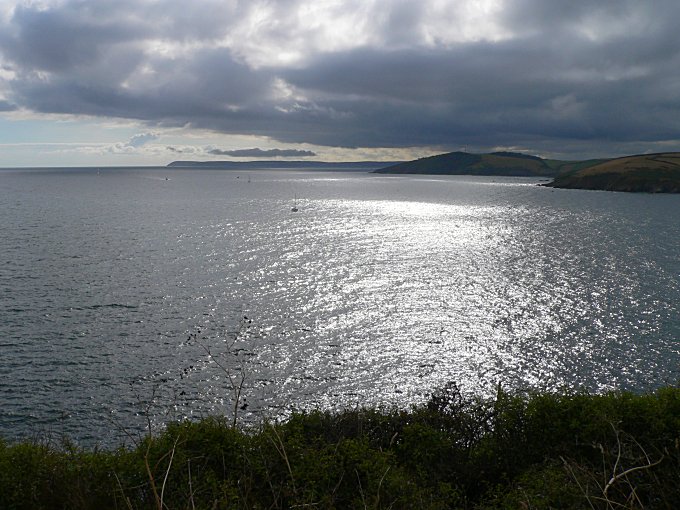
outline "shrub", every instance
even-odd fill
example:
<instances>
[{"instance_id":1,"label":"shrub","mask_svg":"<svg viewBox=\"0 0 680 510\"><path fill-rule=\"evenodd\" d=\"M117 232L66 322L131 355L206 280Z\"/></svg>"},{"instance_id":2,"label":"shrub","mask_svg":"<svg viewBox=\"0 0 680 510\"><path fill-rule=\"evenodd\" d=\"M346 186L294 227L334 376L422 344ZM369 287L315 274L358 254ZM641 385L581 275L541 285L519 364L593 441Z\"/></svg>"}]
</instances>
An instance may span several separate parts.
<instances>
[{"instance_id":1,"label":"shrub","mask_svg":"<svg viewBox=\"0 0 680 510\"><path fill-rule=\"evenodd\" d=\"M597 396L584 393L543 393L520 397L499 390L495 398L487 400L464 396L452 383L434 393L429 401L410 410L358 409L337 413L321 412L295 413L283 423L266 423L256 430L240 430L229 420L216 418L169 424L162 433L148 436L135 447L112 450L84 450L65 441L29 440L12 444L0 439L0 509L85 509L286 508L306 506L320 508L479 508L645 508L672 509L680 497L680 387L661 388L652 394L612 393Z\"/></svg>"}]
</instances>

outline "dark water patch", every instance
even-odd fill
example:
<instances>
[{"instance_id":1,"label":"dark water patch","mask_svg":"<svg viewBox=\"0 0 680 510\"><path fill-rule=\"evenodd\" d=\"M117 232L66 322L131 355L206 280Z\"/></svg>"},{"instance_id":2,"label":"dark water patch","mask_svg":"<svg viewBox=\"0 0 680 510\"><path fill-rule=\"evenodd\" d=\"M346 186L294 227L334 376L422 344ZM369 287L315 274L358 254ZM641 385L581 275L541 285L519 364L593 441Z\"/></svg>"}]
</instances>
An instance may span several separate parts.
<instances>
[{"instance_id":1,"label":"dark water patch","mask_svg":"<svg viewBox=\"0 0 680 510\"><path fill-rule=\"evenodd\" d=\"M130 309L132 310L140 308L136 305L114 303L109 303L111 304L93 305L84 309L97 310L103 308L111 308L116 309L114 308Z\"/></svg>"}]
</instances>

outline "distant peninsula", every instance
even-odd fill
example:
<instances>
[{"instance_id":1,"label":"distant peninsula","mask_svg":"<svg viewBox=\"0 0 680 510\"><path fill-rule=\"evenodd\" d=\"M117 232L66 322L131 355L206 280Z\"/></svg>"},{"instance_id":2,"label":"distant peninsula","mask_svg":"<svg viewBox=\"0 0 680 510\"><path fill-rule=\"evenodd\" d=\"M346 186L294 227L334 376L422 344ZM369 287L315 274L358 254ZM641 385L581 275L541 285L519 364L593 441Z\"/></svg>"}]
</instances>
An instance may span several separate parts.
<instances>
[{"instance_id":1,"label":"distant peninsula","mask_svg":"<svg viewBox=\"0 0 680 510\"><path fill-rule=\"evenodd\" d=\"M566 161L545 159L535 156L511 152L495 152L487 154L472 154L464 152L452 152L393 165L374 170L375 173L393 174L462 175L552 177L552 181L543 185L559 188L658 193L680 193L680 153L675 152L629 156L607 159L595 159L580 161Z\"/></svg>"},{"instance_id":2,"label":"distant peninsula","mask_svg":"<svg viewBox=\"0 0 680 510\"><path fill-rule=\"evenodd\" d=\"M629 156L607 160L591 165L571 170L567 169L556 176L553 181L545 186L561 188L654 193L680 193L680 152Z\"/></svg>"},{"instance_id":3,"label":"distant peninsula","mask_svg":"<svg viewBox=\"0 0 680 510\"><path fill-rule=\"evenodd\" d=\"M167 167L184 168L201 168L224 169L243 170L270 169L312 169L335 170L358 170L370 171L390 165L396 164L398 162L382 161L327 162L313 161L284 161L269 160L265 161L174 161L168 164Z\"/></svg>"},{"instance_id":4,"label":"distant peninsula","mask_svg":"<svg viewBox=\"0 0 680 510\"><path fill-rule=\"evenodd\" d=\"M453 152L444 154L422 158L413 161L401 163L375 170L376 173L393 174L463 175L498 176L536 176L553 177L559 172L559 168L552 164L551 160L546 160L536 156L510 152L496 152L488 154L473 154L465 152Z\"/></svg>"},{"instance_id":5,"label":"distant peninsula","mask_svg":"<svg viewBox=\"0 0 680 510\"><path fill-rule=\"evenodd\" d=\"M465 175L488 176L518 176L551 178L552 181L541 185L557 188L657 193L680 193L680 152L674 152L628 156L615 158L574 161L564 161L513 152L497 152L478 154L457 151L404 162L366 161L335 162L309 161L175 161L166 166L176 168L201 168L243 170L274 169L291 170L299 169L339 171L363 171L385 174Z\"/></svg>"}]
</instances>

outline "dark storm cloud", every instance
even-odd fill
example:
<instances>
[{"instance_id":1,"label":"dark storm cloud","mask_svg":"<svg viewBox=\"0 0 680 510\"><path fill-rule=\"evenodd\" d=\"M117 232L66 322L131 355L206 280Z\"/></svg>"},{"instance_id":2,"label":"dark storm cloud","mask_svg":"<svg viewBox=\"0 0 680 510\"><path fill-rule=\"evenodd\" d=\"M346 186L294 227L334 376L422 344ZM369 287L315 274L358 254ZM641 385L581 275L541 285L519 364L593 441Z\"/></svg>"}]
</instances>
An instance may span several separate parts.
<instances>
[{"instance_id":1,"label":"dark storm cloud","mask_svg":"<svg viewBox=\"0 0 680 510\"><path fill-rule=\"evenodd\" d=\"M181 154L194 154L199 151L194 147L184 147L166 146L166 150L176 153Z\"/></svg>"},{"instance_id":2,"label":"dark storm cloud","mask_svg":"<svg viewBox=\"0 0 680 510\"><path fill-rule=\"evenodd\" d=\"M480 43L449 50L361 51L325 58L303 69L290 71L284 75L289 82L310 94L320 104L353 115L346 124L360 129L346 135L371 136L369 131L377 127L383 140L393 144L422 143L444 144L464 137L470 142L477 141L488 144L502 143L509 139L534 139L538 137L643 139L670 138L680 136L680 95L669 85L680 82L678 53L661 60L657 58L655 52L633 40L623 40L594 47L575 44L567 51L562 50L565 41L555 40L548 42L533 38L501 44ZM615 59L618 51L626 53L626 59Z\"/></svg>"},{"instance_id":3,"label":"dark storm cloud","mask_svg":"<svg viewBox=\"0 0 680 510\"><path fill-rule=\"evenodd\" d=\"M2 100L0 100L0 112L7 112L16 110L16 106L6 101Z\"/></svg>"},{"instance_id":4,"label":"dark storm cloud","mask_svg":"<svg viewBox=\"0 0 680 510\"><path fill-rule=\"evenodd\" d=\"M548 2L537 0L510 0L505 2L502 17L503 23L512 28L535 29L549 36L557 31L581 30L589 26L605 33L618 28L627 23L644 30L657 29L659 23L671 25L673 21L672 14L676 12L677 4L674 0L655 0L651 2L641 2L637 0L599 0L595 3L591 0L571 0L567 2Z\"/></svg>"},{"instance_id":5,"label":"dark storm cloud","mask_svg":"<svg viewBox=\"0 0 680 510\"><path fill-rule=\"evenodd\" d=\"M80 114L138 119L152 126L187 126L211 129L226 133L262 135L284 142L300 142L333 146L364 147L432 145L441 147L515 145L554 149L579 147L579 152L617 150L630 144L680 139L680 32L676 28L680 4L668 1L646 2L623 0L548 2L536 0L508 0L493 21L499 36L444 40L458 28L426 37L433 29L429 2L380 1L366 14L374 42L325 50L314 47L326 40L299 20L298 0L263 4L276 22L250 25L243 29L239 25L259 3L204 1L199 8L188 10L182 1L151 2L71 0L40 9L30 4L18 8L0 25L0 60L13 76L6 78L0 110L18 107L38 112ZM290 67L266 56L296 38L302 41L289 52L302 54ZM367 5L348 2L346 9ZM260 51L258 59L248 53Z\"/></svg>"},{"instance_id":6,"label":"dark storm cloud","mask_svg":"<svg viewBox=\"0 0 680 510\"><path fill-rule=\"evenodd\" d=\"M122 45L128 58L138 63L143 57L142 42L155 39L170 38L176 41L191 40L204 40L219 36L233 11L225 6L225 2L203 0L203 9L187 9L183 2L140 2L136 0L72 0L47 8L42 8L33 4L17 5L9 22L0 33L0 51L21 70L63 72L76 70L81 71L103 59L108 60ZM121 69L122 74L129 69Z\"/></svg>"},{"instance_id":7,"label":"dark storm cloud","mask_svg":"<svg viewBox=\"0 0 680 510\"><path fill-rule=\"evenodd\" d=\"M316 156L315 152L306 150L286 149L267 149L253 148L251 149L225 150L216 149L208 150L209 154L216 155L224 155L234 157L253 157L257 158L268 157L307 157Z\"/></svg>"},{"instance_id":8,"label":"dark storm cloud","mask_svg":"<svg viewBox=\"0 0 680 510\"><path fill-rule=\"evenodd\" d=\"M126 23L120 23L117 19L109 17L106 12L94 13L92 6L85 2L66 3L61 9L37 9L33 7L18 6L15 11L11 23L0 32L0 43L4 57L13 62L18 69L30 71L66 72L96 64L97 61L110 55L112 45L124 42L132 43L142 37L144 26L131 20Z\"/></svg>"},{"instance_id":9,"label":"dark storm cloud","mask_svg":"<svg viewBox=\"0 0 680 510\"><path fill-rule=\"evenodd\" d=\"M207 49L192 55L192 59L152 58L145 60L151 77L113 70L117 75L104 78L99 74L89 74L65 73L55 74L46 80L39 76L27 74L15 83L13 99L24 106L37 111L51 113L71 113L130 118L174 126L190 124L200 127L214 123L216 118L228 122L232 119L237 120L270 89L271 76L265 72L255 72L246 66L235 61L226 49ZM238 132L235 125L233 131Z\"/></svg>"}]
</instances>

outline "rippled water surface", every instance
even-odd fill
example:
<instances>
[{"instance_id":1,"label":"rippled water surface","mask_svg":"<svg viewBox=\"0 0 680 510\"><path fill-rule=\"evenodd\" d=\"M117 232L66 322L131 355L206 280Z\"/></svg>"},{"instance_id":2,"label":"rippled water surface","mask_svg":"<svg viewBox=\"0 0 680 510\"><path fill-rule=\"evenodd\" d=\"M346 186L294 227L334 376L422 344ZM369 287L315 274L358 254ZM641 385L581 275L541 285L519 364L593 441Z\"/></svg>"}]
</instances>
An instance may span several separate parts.
<instances>
[{"instance_id":1,"label":"rippled water surface","mask_svg":"<svg viewBox=\"0 0 680 510\"><path fill-rule=\"evenodd\" d=\"M570 388L647 390L680 379L680 196L557 190L538 187L536 179L393 177L360 173L138 169L62 170L0 170L0 435L17 438L44 431L66 433L84 443L106 442L143 429L148 414L156 424L180 417L232 412L234 386L243 386L238 406L241 418L275 416L292 407L337 408L370 404L402 405L422 401L432 389L454 380L468 392L487 394L499 383L510 388ZM290 212L296 194L300 212Z\"/></svg>"}]
</instances>

